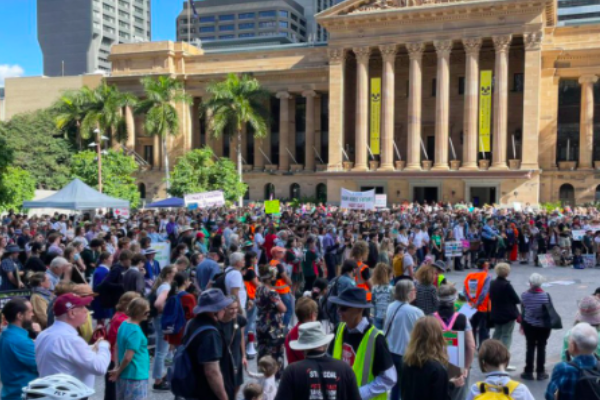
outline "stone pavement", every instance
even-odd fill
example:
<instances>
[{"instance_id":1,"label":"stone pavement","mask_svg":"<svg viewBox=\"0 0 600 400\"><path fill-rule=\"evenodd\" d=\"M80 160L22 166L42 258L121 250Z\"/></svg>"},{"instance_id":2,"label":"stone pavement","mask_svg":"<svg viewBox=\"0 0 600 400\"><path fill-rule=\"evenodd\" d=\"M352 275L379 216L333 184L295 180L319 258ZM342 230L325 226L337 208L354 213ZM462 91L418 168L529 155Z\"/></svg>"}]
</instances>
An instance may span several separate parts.
<instances>
[{"instance_id":1,"label":"stone pavement","mask_svg":"<svg viewBox=\"0 0 600 400\"><path fill-rule=\"evenodd\" d=\"M566 281L574 281L574 284L562 286L554 285L545 289L551 294L556 309L562 318L564 328L560 331L553 331L549 340L547 351L547 361L546 370L550 374L555 363L559 362L564 334L573 324L575 315L577 311L577 303L581 298L594 292L595 288L600 286L600 270L596 269L580 270L556 267L543 269L537 268L532 265L525 265L513 264L509 278L519 295L528 288L528 277L534 272L540 273L547 278L547 282ZM510 374L513 378L520 381L520 375L523 369L525 360L525 339L518 331L518 323L515 329L511 351L512 357L511 363L518 369ZM536 399L543 400L548 380L544 381L524 381ZM447 275L448 279L462 289L462 283L468 271L452 272ZM96 384L97 393L89 399L93 400L103 400L104 386L103 378L98 378ZM150 392L149 400L170 400L174 397L169 393L156 393ZM471 384L482 378L482 374L475 359L471 375ZM251 369L256 371L256 364L252 361Z\"/></svg>"}]
</instances>

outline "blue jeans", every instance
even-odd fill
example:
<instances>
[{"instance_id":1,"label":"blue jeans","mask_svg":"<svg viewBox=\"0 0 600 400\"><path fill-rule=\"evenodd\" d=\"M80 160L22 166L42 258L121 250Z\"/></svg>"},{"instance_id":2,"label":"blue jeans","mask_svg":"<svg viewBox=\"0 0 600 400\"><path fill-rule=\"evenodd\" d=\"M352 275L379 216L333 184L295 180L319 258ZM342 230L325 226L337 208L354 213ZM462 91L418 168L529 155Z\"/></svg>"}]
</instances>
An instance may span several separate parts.
<instances>
[{"instance_id":1,"label":"blue jeans","mask_svg":"<svg viewBox=\"0 0 600 400\"><path fill-rule=\"evenodd\" d=\"M383 318L373 318L374 322L374 324L375 328L381 331L383 331L384 326L384 322Z\"/></svg>"},{"instance_id":2,"label":"blue jeans","mask_svg":"<svg viewBox=\"0 0 600 400\"><path fill-rule=\"evenodd\" d=\"M403 356L397 354L391 353L392 358L397 374L397 379L396 383L392 388L391 393L389 399L392 400L400 400L400 388L399 384L403 361L402 362Z\"/></svg>"},{"instance_id":3,"label":"blue jeans","mask_svg":"<svg viewBox=\"0 0 600 400\"><path fill-rule=\"evenodd\" d=\"M245 335L247 336L249 332L256 332L256 325L257 311L257 307L254 303L253 307L247 310L247 324L245 328Z\"/></svg>"},{"instance_id":4,"label":"blue jeans","mask_svg":"<svg viewBox=\"0 0 600 400\"><path fill-rule=\"evenodd\" d=\"M153 379L158 380L164 378L166 374L165 365L165 360L168 353L169 348L169 344L164 338L161 328L161 315L154 318L154 325L156 333L155 358L153 367L152 374Z\"/></svg>"},{"instance_id":5,"label":"blue jeans","mask_svg":"<svg viewBox=\"0 0 600 400\"><path fill-rule=\"evenodd\" d=\"M282 300L286 307L286 311L283 317L283 323L285 328L287 329L292 318L294 312L293 301L291 293L286 293L288 294L280 294L280 296Z\"/></svg>"}]
</instances>

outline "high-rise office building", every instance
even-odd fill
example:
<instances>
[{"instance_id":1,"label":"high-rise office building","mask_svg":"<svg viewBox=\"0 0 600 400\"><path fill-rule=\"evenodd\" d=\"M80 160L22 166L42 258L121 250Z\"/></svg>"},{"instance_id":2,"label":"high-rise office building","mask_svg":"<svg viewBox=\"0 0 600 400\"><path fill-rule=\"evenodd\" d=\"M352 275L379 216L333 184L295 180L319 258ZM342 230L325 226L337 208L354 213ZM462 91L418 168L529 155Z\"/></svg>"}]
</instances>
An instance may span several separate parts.
<instances>
[{"instance_id":1,"label":"high-rise office building","mask_svg":"<svg viewBox=\"0 0 600 400\"><path fill-rule=\"evenodd\" d=\"M296 0L304 9L304 15L307 21L308 40L318 42L326 42L328 38L327 31L316 22L315 15L331 7L336 4L335 0Z\"/></svg>"},{"instance_id":2,"label":"high-rise office building","mask_svg":"<svg viewBox=\"0 0 600 400\"><path fill-rule=\"evenodd\" d=\"M558 0L558 15L559 25L575 25L600 23L600 0Z\"/></svg>"},{"instance_id":3,"label":"high-rise office building","mask_svg":"<svg viewBox=\"0 0 600 400\"><path fill-rule=\"evenodd\" d=\"M146 41L151 40L151 0L37 0L37 11L38 40L43 54L44 76L64 76L91 73L99 70L110 72L110 63L108 58L112 44Z\"/></svg>"}]
</instances>

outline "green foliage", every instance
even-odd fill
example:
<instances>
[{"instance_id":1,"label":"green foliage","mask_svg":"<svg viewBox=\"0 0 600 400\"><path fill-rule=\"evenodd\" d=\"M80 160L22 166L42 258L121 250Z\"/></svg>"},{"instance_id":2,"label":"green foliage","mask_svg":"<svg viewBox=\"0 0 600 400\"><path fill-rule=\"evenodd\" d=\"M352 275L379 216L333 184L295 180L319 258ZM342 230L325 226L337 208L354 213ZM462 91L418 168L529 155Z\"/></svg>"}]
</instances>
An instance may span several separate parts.
<instances>
[{"instance_id":1,"label":"green foliage","mask_svg":"<svg viewBox=\"0 0 600 400\"><path fill-rule=\"evenodd\" d=\"M17 210L21 209L23 201L27 201L33 199L36 185L35 178L27 171L18 167L8 166L0 177L0 211Z\"/></svg>"},{"instance_id":2,"label":"green foliage","mask_svg":"<svg viewBox=\"0 0 600 400\"><path fill-rule=\"evenodd\" d=\"M138 170L138 166L132 157L125 155L120 151L108 150L108 154L102 156L102 173L103 193L118 198L130 201L131 208L136 208L140 202L140 196L135 179L132 175ZM72 163L72 176L80 179L87 184L97 189L98 177L98 170L95 151L87 150L73 156Z\"/></svg>"},{"instance_id":3,"label":"green foliage","mask_svg":"<svg viewBox=\"0 0 600 400\"><path fill-rule=\"evenodd\" d=\"M17 115L7 122L0 122L0 170L1 172L3 159L10 157L10 165L28 171L36 182L38 189L57 190L66 185L70 180L70 163L73 146L55 126L56 114L50 110L39 110L34 112Z\"/></svg>"},{"instance_id":4,"label":"green foliage","mask_svg":"<svg viewBox=\"0 0 600 400\"><path fill-rule=\"evenodd\" d=\"M544 210L548 213L550 213L558 209L558 210L562 210L562 203L559 201L555 201L557 202L552 202L540 203L540 209Z\"/></svg>"},{"instance_id":5,"label":"green foliage","mask_svg":"<svg viewBox=\"0 0 600 400\"><path fill-rule=\"evenodd\" d=\"M176 163L172 174L171 185L169 192L172 196L182 197L187 194L218 190L224 190L224 195L226 200L234 202L246 192L247 186L243 183L239 182L239 178L234 163L225 158L216 159L212 149L205 147L205 148L193 150L178 159Z\"/></svg>"}]
</instances>

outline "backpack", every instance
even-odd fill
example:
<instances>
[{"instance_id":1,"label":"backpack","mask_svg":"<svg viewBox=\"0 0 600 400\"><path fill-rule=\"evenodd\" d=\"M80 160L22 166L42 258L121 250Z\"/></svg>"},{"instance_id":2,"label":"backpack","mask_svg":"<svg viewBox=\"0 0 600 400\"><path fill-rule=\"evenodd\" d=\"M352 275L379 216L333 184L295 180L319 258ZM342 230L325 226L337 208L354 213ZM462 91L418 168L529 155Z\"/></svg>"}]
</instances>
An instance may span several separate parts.
<instances>
[{"instance_id":1,"label":"backpack","mask_svg":"<svg viewBox=\"0 0 600 400\"><path fill-rule=\"evenodd\" d=\"M473 398L473 400L514 400L512 394L516 388L520 383L516 381L511 380L505 385L497 385L489 384L485 382L477 382L476 384L479 389L480 393Z\"/></svg>"},{"instance_id":2,"label":"backpack","mask_svg":"<svg viewBox=\"0 0 600 400\"><path fill-rule=\"evenodd\" d=\"M220 289L223 293L223 294L227 295L226 282L225 284L227 274L230 272L234 271L234 268L231 268L215 275L212 282L211 288L216 288Z\"/></svg>"},{"instance_id":3,"label":"backpack","mask_svg":"<svg viewBox=\"0 0 600 400\"><path fill-rule=\"evenodd\" d=\"M577 369L580 374L575 386L574 399L581 400L600 400L600 363L599 361L594 369L582 369L574 362L569 362L569 365Z\"/></svg>"},{"instance_id":4,"label":"backpack","mask_svg":"<svg viewBox=\"0 0 600 400\"><path fill-rule=\"evenodd\" d=\"M339 323L339 316L337 312L337 305L329 302L330 297L337 296L338 294L338 282L340 277L335 277L328 285L328 289L326 295L322 297L323 301L322 308L323 306L323 313L326 319L335 326Z\"/></svg>"},{"instance_id":5,"label":"backpack","mask_svg":"<svg viewBox=\"0 0 600 400\"><path fill-rule=\"evenodd\" d=\"M200 327L181 345L176 350L173 361L173 368L169 370L167 379L169 381L172 393L177 397L188 398L192 398L198 395L196 392L196 378L192 367L192 363L189 355L187 351L188 347L197 336L206 331L212 330L217 331L215 327L210 325L206 325Z\"/></svg>"},{"instance_id":6,"label":"backpack","mask_svg":"<svg viewBox=\"0 0 600 400\"><path fill-rule=\"evenodd\" d=\"M167 335L180 333L179 332L184 328L186 323L185 314L180 298L188 292L183 291L174 296L169 297L166 302L163 310L163 314L161 320L161 329L163 334Z\"/></svg>"}]
</instances>

